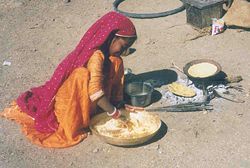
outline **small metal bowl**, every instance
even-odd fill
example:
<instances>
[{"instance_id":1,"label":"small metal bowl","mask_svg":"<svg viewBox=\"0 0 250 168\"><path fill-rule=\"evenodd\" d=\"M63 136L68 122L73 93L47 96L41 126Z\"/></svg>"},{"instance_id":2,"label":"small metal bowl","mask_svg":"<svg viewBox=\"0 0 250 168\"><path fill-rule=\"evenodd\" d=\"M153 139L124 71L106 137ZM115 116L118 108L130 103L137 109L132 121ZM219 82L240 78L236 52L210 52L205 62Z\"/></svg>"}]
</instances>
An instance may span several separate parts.
<instances>
[{"instance_id":1,"label":"small metal bowl","mask_svg":"<svg viewBox=\"0 0 250 168\"><path fill-rule=\"evenodd\" d=\"M153 86L149 83L143 82L132 82L128 84L127 84L125 88L125 91L126 93L129 97L133 106L144 107L150 104L151 103L151 99L152 93L154 90Z\"/></svg>"}]
</instances>

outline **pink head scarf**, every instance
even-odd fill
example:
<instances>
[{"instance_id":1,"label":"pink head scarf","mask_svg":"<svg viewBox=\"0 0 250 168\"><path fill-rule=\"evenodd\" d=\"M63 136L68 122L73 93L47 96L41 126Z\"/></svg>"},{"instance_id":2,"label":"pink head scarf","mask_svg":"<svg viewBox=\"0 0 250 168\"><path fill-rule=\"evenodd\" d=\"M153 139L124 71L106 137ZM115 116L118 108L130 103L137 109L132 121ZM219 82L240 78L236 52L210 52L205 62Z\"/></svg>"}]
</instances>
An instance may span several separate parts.
<instances>
[{"instance_id":1,"label":"pink head scarf","mask_svg":"<svg viewBox=\"0 0 250 168\"><path fill-rule=\"evenodd\" d=\"M17 103L21 110L25 112L35 119L35 127L37 131L49 133L49 132L54 132L58 127L58 123L54 111L54 105L55 101L54 98L58 90L63 83L68 77L74 69L83 66L89 59L94 52L102 46L111 33L115 33L118 35L126 37L131 37L136 36L136 32L135 28L133 24L128 18L123 15L116 12L109 12L94 23L84 35L75 49L59 64L50 80L43 85L42 86L33 88L20 95L17 100Z\"/></svg>"}]
</instances>

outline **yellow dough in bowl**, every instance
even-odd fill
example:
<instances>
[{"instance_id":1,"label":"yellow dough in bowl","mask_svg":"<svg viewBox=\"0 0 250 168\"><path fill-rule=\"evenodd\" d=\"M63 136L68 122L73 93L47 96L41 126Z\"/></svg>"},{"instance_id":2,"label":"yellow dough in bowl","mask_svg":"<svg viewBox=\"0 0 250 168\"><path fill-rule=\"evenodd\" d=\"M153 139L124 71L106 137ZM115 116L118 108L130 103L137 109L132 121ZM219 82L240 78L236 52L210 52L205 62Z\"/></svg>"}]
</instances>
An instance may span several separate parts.
<instances>
[{"instance_id":1,"label":"yellow dough in bowl","mask_svg":"<svg viewBox=\"0 0 250 168\"><path fill-rule=\"evenodd\" d=\"M102 121L99 122L94 125L94 127L100 134L108 137L119 138L133 138L140 137L151 134L157 130L158 126L155 121L156 119L150 115L146 115L146 113L134 113L130 112L129 117L125 119L126 120L120 118L118 119L110 119Z\"/></svg>"}]
</instances>

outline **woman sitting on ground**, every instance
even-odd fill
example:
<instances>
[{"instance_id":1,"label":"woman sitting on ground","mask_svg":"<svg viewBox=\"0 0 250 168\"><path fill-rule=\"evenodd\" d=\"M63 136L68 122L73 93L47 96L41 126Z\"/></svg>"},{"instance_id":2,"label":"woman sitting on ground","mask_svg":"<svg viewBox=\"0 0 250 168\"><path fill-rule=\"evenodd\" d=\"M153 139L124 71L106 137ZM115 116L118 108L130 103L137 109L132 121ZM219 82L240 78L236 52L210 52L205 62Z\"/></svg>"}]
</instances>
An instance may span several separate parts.
<instances>
[{"instance_id":1,"label":"woman sitting on ground","mask_svg":"<svg viewBox=\"0 0 250 168\"><path fill-rule=\"evenodd\" d=\"M89 125L90 117L95 114L98 106L110 116L116 119L121 115L121 111L115 106L123 100L123 85L124 71L122 58L119 55L133 44L137 37L135 28L132 22L125 16L116 12L109 12L93 24L85 34L77 46L57 67L51 79L41 86L33 88L22 94L14 101L10 107L5 109L0 115L9 119L12 119L21 124L23 133L35 144L45 147L61 148L75 145L88 136L85 130Z\"/></svg>"}]
</instances>

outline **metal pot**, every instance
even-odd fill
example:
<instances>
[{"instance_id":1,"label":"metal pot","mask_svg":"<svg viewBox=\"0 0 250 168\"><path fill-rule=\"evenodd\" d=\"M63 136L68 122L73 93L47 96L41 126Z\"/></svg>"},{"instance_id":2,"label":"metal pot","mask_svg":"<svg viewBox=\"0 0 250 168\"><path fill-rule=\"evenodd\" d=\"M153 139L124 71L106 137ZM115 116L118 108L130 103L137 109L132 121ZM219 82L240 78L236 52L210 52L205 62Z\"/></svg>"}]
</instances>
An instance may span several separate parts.
<instances>
[{"instance_id":1,"label":"metal pot","mask_svg":"<svg viewBox=\"0 0 250 168\"><path fill-rule=\"evenodd\" d=\"M151 99L152 93L154 90L153 86L149 83L143 82L132 82L128 84L127 84L125 88L125 91L126 93L129 97L133 106L144 107L150 104L151 103Z\"/></svg>"}]
</instances>

